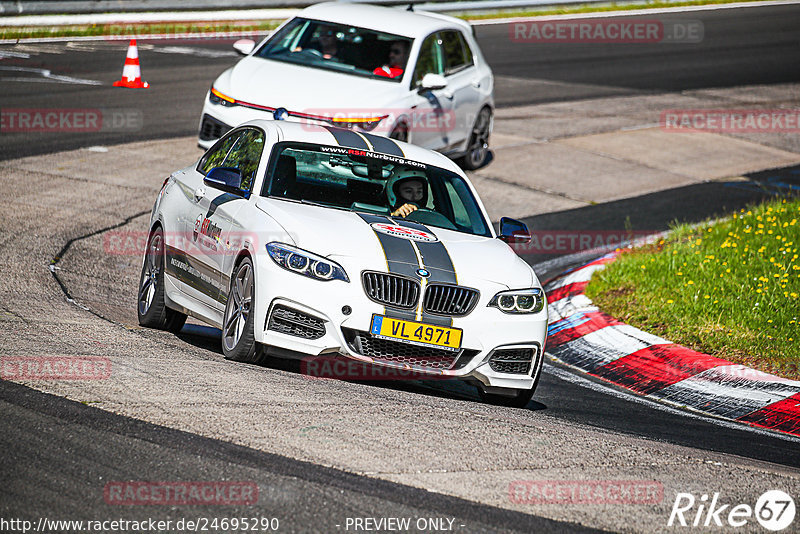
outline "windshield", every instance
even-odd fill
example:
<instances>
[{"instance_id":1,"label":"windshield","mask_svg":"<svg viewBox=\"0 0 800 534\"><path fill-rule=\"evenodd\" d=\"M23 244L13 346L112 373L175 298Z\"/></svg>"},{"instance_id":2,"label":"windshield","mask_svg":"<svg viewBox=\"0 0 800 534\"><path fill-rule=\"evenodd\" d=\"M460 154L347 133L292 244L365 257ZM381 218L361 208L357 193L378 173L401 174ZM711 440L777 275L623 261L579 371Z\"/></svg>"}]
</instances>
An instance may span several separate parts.
<instances>
[{"instance_id":1,"label":"windshield","mask_svg":"<svg viewBox=\"0 0 800 534\"><path fill-rule=\"evenodd\" d=\"M295 18L284 26L261 47L255 55L262 58L304 65L310 67L343 72L360 76L399 82L405 70L413 39L347 25L299 18Z\"/></svg>"},{"instance_id":2,"label":"windshield","mask_svg":"<svg viewBox=\"0 0 800 534\"><path fill-rule=\"evenodd\" d=\"M327 207L377 215L390 216L423 224L491 238L490 229L466 181L456 173L400 157L349 148L299 143L284 143L274 147L262 195L315 204Z\"/></svg>"}]
</instances>

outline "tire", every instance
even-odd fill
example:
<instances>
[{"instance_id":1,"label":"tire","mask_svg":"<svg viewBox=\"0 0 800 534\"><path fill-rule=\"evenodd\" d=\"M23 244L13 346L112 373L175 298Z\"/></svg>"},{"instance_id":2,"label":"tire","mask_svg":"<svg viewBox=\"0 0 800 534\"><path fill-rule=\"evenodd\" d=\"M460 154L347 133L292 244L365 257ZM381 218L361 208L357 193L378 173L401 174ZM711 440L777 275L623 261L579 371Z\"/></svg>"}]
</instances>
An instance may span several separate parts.
<instances>
[{"instance_id":1,"label":"tire","mask_svg":"<svg viewBox=\"0 0 800 534\"><path fill-rule=\"evenodd\" d=\"M492 115L492 110L488 107L483 107L477 116L471 132L466 154L459 159L458 164L465 170L475 170L481 168L486 164L489 157L489 147L488 142L491 131Z\"/></svg>"},{"instance_id":2,"label":"tire","mask_svg":"<svg viewBox=\"0 0 800 534\"><path fill-rule=\"evenodd\" d=\"M222 347L225 358L236 362L253 363L260 363L263 358L263 352L254 338L254 315L253 304L255 300L255 273L252 261L249 257L244 257L234 269L233 273L223 320L222 337Z\"/></svg>"},{"instance_id":3,"label":"tire","mask_svg":"<svg viewBox=\"0 0 800 534\"><path fill-rule=\"evenodd\" d=\"M164 269L165 263L165 247L163 231L159 226L150 235L142 269L137 300L137 312L139 324L145 327L169 331L175 333L180 332L187 318L185 314L168 308L165 303Z\"/></svg>"}]
</instances>

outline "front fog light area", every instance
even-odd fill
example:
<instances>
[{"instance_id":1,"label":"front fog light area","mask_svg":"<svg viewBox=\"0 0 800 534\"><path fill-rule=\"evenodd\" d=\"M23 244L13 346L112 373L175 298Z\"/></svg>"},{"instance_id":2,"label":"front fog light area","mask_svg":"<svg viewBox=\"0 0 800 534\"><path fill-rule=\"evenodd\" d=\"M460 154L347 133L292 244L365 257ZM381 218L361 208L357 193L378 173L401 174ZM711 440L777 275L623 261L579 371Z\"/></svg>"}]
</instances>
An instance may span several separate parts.
<instances>
[{"instance_id":1,"label":"front fog light area","mask_svg":"<svg viewBox=\"0 0 800 534\"><path fill-rule=\"evenodd\" d=\"M323 257L283 243L272 242L266 245L266 249L273 261L283 268L295 273L320 281L341 280L349 283L349 279L343 268L336 263Z\"/></svg>"},{"instance_id":2,"label":"front fog light area","mask_svg":"<svg viewBox=\"0 0 800 534\"><path fill-rule=\"evenodd\" d=\"M235 99L226 95L222 93L217 90L212 86L209 92L208 96L210 103L227 107L232 107L236 106Z\"/></svg>"},{"instance_id":3,"label":"front fog light area","mask_svg":"<svg viewBox=\"0 0 800 534\"><path fill-rule=\"evenodd\" d=\"M495 307L506 313L518 314L537 313L543 309L544 303L544 296L543 291L539 288L532 288L530 289L514 290L501 292L494 296L487 306L491 307Z\"/></svg>"}]
</instances>

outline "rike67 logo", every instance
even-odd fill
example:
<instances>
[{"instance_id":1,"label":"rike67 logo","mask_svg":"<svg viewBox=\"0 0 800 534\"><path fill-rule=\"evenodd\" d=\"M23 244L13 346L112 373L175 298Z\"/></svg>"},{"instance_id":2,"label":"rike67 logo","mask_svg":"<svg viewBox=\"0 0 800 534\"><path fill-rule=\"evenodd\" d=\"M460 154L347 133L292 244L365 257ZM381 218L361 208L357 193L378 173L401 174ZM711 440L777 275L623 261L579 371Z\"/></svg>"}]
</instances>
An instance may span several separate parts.
<instances>
[{"instance_id":1,"label":"rike67 logo","mask_svg":"<svg viewBox=\"0 0 800 534\"><path fill-rule=\"evenodd\" d=\"M780 490L771 490L762 494L757 500L754 507L744 503L736 504L722 502L718 491L711 496L704 494L698 498L692 493L678 493L674 503L667 523L668 527L699 527L707 529L711 527L743 527L754 519L764 528L771 531L780 531L785 529L793 523L796 512L795 503L790 495Z\"/></svg>"}]
</instances>

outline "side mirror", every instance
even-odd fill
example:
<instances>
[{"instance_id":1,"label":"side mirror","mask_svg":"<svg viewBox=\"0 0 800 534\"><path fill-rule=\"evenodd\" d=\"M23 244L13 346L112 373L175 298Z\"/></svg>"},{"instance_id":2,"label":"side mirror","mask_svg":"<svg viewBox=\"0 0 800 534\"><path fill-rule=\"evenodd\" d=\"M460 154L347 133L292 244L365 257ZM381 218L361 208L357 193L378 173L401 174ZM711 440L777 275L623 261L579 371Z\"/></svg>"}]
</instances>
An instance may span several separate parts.
<instances>
[{"instance_id":1,"label":"side mirror","mask_svg":"<svg viewBox=\"0 0 800 534\"><path fill-rule=\"evenodd\" d=\"M508 244L515 243L528 243L531 239L531 235L526 225L520 221L506 217L502 217L500 221L500 235L497 237Z\"/></svg>"},{"instance_id":2,"label":"side mirror","mask_svg":"<svg viewBox=\"0 0 800 534\"><path fill-rule=\"evenodd\" d=\"M255 41L248 39L240 39L233 44L233 48L238 52L243 55L248 55L252 52L255 47Z\"/></svg>"},{"instance_id":3,"label":"side mirror","mask_svg":"<svg viewBox=\"0 0 800 534\"><path fill-rule=\"evenodd\" d=\"M447 86L447 82L444 76L437 74L429 73L425 74L420 83L419 88L419 92L423 92L428 91L442 89Z\"/></svg>"},{"instance_id":4,"label":"side mirror","mask_svg":"<svg viewBox=\"0 0 800 534\"><path fill-rule=\"evenodd\" d=\"M228 167L215 167L208 172L203 181L207 185L223 191L243 196L244 192L240 190L241 184L241 173L239 169Z\"/></svg>"}]
</instances>

